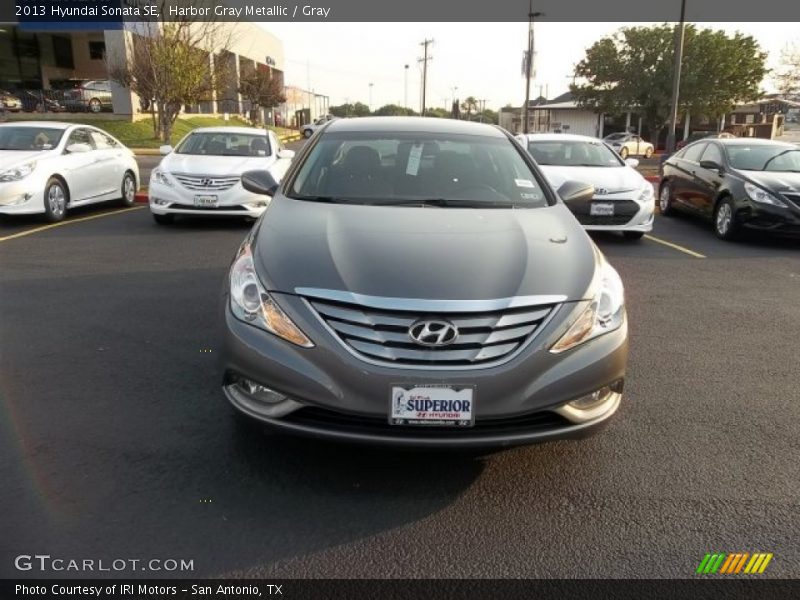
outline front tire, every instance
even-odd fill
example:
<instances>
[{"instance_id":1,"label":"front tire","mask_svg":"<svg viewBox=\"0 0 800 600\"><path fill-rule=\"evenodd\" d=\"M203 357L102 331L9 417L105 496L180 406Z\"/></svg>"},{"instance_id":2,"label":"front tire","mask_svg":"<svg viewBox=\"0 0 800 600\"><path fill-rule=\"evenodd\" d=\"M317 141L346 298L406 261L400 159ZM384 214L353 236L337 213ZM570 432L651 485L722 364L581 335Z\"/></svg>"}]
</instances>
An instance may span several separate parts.
<instances>
[{"instance_id":1,"label":"front tire","mask_svg":"<svg viewBox=\"0 0 800 600\"><path fill-rule=\"evenodd\" d=\"M674 210L672 202L673 201L671 188L668 182L662 182L659 192L659 209L662 216L670 216L674 214Z\"/></svg>"},{"instance_id":2,"label":"front tire","mask_svg":"<svg viewBox=\"0 0 800 600\"><path fill-rule=\"evenodd\" d=\"M153 213L153 218L158 225L171 225L174 221L174 215L170 214L161 215Z\"/></svg>"},{"instance_id":3,"label":"front tire","mask_svg":"<svg viewBox=\"0 0 800 600\"><path fill-rule=\"evenodd\" d=\"M45 187L44 196L44 200L45 218L50 222L58 222L63 220L66 214L66 210L68 199L68 194L65 183L54 177L49 179Z\"/></svg>"},{"instance_id":4,"label":"front tire","mask_svg":"<svg viewBox=\"0 0 800 600\"><path fill-rule=\"evenodd\" d=\"M96 98L94 98L90 100L89 105L89 111L96 114L97 113L101 112L102 108L100 100Z\"/></svg>"},{"instance_id":5,"label":"front tire","mask_svg":"<svg viewBox=\"0 0 800 600\"><path fill-rule=\"evenodd\" d=\"M312 132L310 129L307 129L303 130L303 137L306 139L310 138L312 134Z\"/></svg>"},{"instance_id":6,"label":"front tire","mask_svg":"<svg viewBox=\"0 0 800 600\"><path fill-rule=\"evenodd\" d=\"M129 171L124 174L121 186L121 205L129 207L135 205L136 185L134 175Z\"/></svg>"},{"instance_id":7,"label":"front tire","mask_svg":"<svg viewBox=\"0 0 800 600\"><path fill-rule=\"evenodd\" d=\"M644 155L645 158L648 159L652 158L654 151L652 147L647 147L647 148Z\"/></svg>"},{"instance_id":8,"label":"front tire","mask_svg":"<svg viewBox=\"0 0 800 600\"><path fill-rule=\"evenodd\" d=\"M738 234L738 227L735 218L735 211L733 203L729 197L725 197L720 200L716 207L714 215L714 227L716 235L721 239L728 241L734 240Z\"/></svg>"},{"instance_id":9,"label":"front tire","mask_svg":"<svg viewBox=\"0 0 800 600\"><path fill-rule=\"evenodd\" d=\"M620 156L623 160L627 158L629 154L627 147L623 146L620 150L619 155L620 153Z\"/></svg>"},{"instance_id":10,"label":"front tire","mask_svg":"<svg viewBox=\"0 0 800 600\"><path fill-rule=\"evenodd\" d=\"M623 235L625 239L633 241L637 241L643 238L645 232L635 231L623 231Z\"/></svg>"}]
</instances>

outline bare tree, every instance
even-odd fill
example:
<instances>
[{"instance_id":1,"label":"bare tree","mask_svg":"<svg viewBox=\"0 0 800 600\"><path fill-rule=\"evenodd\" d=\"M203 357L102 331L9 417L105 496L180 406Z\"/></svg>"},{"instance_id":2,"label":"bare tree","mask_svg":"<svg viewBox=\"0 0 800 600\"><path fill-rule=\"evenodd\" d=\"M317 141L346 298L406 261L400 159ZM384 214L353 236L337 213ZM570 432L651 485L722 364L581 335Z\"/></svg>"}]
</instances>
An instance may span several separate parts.
<instances>
[{"instance_id":1,"label":"bare tree","mask_svg":"<svg viewBox=\"0 0 800 600\"><path fill-rule=\"evenodd\" d=\"M240 75L239 86L239 93L254 106L270 109L286 101L283 84L283 77L265 67L258 67Z\"/></svg>"},{"instance_id":2,"label":"bare tree","mask_svg":"<svg viewBox=\"0 0 800 600\"><path fill-rule=\"evenodd\" d=\"M226 61L213 60L229 51L232 28L228 24L212 21L187 20L138 22L134 31L126 33L125 55L108 55L107 60L110 79L128 87L150 106L154 125L154 135L169 144L174 123L183 106L212 100L214 93L230 87L230 83L235 76L235 66Z\"/></svg>"},{"instance_id":3,"label":"bare tree","mask_svg":"<svg viewBox=\"0 0 800 600\"><path fill-rule=\"evenodd\" d=\"M781 64L776 73L776 79L779 91L785 95L791 97L800 96L800 47L796 44L791 44L783 48Z\"/></svg>"}]
</instances>

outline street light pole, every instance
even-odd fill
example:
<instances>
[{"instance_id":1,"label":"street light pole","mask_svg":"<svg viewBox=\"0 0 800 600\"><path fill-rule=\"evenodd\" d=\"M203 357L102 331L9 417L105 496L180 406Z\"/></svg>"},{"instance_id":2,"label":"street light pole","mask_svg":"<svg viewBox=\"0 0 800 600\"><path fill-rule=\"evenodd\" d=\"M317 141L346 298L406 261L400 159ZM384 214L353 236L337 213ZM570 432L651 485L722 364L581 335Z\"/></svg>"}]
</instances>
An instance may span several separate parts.
<instances>
[{"instance_id":1,"label":"street light pole","mask_svg":"<svg viewBox=\"0 0 800 600\"><path fill-rule=\"evenodd\" d=\"M367 85L369 85L369 110L372 111L372 93L373 85L375 85L371 82Z\"/></svg>"},{"instance_id":2,"label":"street light pole","mask_svg":"<svg viewBox=\"0 0 800 600\"><path fill-rule=\"evenodd\" d=\"M677 125L679 96L682 58L683 54L685 27L685 10L686 0L681 0L681 5L680 22L675 31L674 42L674 58L673 77L670 119L666 142L666 152L670 154L675 151L676 141L675 129Z\"/></svg>"},{"instance_id":3,"label":"street light pole","mask_svg":"<svg viewBox=\"0 0 800 600\"><path fill-rule=\"evenodd\" d=\"M523 133L527 134L529 131L528 121L529 113L530 87L531 81L531 73L533 66L534 38L533 24L535 17L542 16L542 12L533 12L533 0L529 0L529 10L528 15L529 19L528 44L526 58L524 62L525 66L526 85L525 100L523 112Z\"/></svg>"},{"instance_id":4,"label":"street light pole","mask_svg":"<svg viewBox=\"0 0 800 600\"><path fill-rule=\"evenodd\" d=\"M404 69L404 108L408 109L408 74L409 64L405 64Z\"/></svg>"}]
</instances>

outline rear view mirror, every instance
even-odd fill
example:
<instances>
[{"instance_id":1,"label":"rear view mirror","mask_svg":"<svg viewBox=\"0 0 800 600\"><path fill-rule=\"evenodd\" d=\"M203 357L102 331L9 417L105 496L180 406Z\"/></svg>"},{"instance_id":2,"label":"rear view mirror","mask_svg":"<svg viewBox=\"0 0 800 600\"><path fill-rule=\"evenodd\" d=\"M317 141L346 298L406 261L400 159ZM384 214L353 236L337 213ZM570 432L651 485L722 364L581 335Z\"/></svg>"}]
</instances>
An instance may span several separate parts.
<instances>
[{"instance_id":1,"label":"rear view mirror","mask_svg":"<svg viewBox=\"0 0 800 600\"><path fill-rule=\"evenodd\" d=\"M173 150L172 146L170 145L164 145L160 146L159 151L161 155L166 155L170 154Z\"/></svg>"},{"instance_id":2,"label":"rear view mirror","mask_svg":"<svg viewBox=\"0 0 800 600\"><path fill-rule=\"evenodd\" d=\"M639 160L635 158L628 158L624 161L627 166L628 166L632 168L635 168L639 166Z\"/></svg>"},{"instance_id":3,"label":"rear view mirror","mask_svg":"<svg viewBox=\"0 0 800 600\"><path fill-rule=\"evenodd\" d=\"M566 205L571 208L587 203L593 198L595 191L594 186L587 183L576 181L566 181L558 190L558 194Z\"/></svg>"},{"instance_id":4,"label":"rear view mirror","mask_svg":"<svg viewBox=\"0 0 800 600\"><path fill-rule=\"evenodd\" d=\"M265 170L254 170L243 173L241 177L242 186L248 191L255 194L269 196L273 196L279 187L279 184L270 172Z\"/></svg>"},{"instance_id":5,"label":"rear view mirror","mask_svg":"<svg viewBox=\"0 0 800 600\"><path fill-rule=\"evenodd\" d=\"M282 159L293 159L295 156L295 151L287 149L280 149L277 154L277 158Z\"/></svg>"},{"instance_id":6,"label":"rear view mirror","mask_svg":"<svg viewBox=\"0 0 800 600\"><path fill-rule=\"evenodd\" d=\"M699 164L701 168L709 170L717 171L721 171L722 169L721 165L715 161L711 160L701 160Z\"/></svg>"},{"instance_id":7,"label":"rear view mirror","mask_svg":"<svg viewBox=\"0 0 800 600\"><path fill-rule=\"evenodd\" d=\"M74 143L66 146L66 152L71 154L76 153L83 153L91 151L92 147L88 144L84 143Z\"/></svg>"}]
</instances>

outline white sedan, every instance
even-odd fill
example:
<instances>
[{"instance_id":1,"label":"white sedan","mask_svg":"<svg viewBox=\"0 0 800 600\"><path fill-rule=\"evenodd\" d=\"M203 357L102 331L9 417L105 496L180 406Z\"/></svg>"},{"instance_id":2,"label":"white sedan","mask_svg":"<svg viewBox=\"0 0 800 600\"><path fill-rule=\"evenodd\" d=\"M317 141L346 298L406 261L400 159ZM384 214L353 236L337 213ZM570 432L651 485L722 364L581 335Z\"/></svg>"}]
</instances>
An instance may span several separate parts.
<instances>
[{"instance_id":1,"label":"white sedan","mask_svg":"<svg viewBox=\"0 0 800 600\"><path fill-rule=\"evenodd\" d=\"M539 165L553 188L558 189L565 181L576 180L592 184L595 188L595 195L584 207L578 210L571 206L573 213L586 230L621 231L627 239L639 239L653 228L655 201L653 186L634 168L639 165L636 159L622 160L620 156L601 140L586 136L562 134L530 134L516 136Z\"/></svg>"},{"instance_id":2,"label":"white sedan","mask_svg":"<svg viewBox=\"0 0 800 600\"><path fill-rule=\"evenodd\" d=\"M69 208L118 199L125 205L133 205L139 184L139 170L133 153L114 137L99 129L85 125L43 121L30 122L14 122L0 124L0 214L16 215L25 214L44 214L49 221L61 221Z\"/></svg>"},{"instance_id":3,"label":"white sedan","mask_svg":"<svg viewBox=\"0 0 800 600\"><path fill-rule=\"evenodd\" d=\"M170 224L176 215L212 216L236 216L256 218L265 211L269 199L246 191L240 181L242 173L249 170L269 170L277 181L281 180L296 153L282 147L275 133L269 130L241 127L196 128L181 140L176 147L162 146L161 151L165 156L151 174L149 188L149 205L155 221L160 224Z\"/></svg>"},{"instance_id":4,"label":"white sedan","mask_svg":"<svg viewBox=\"0 0 800 600\"><path fill-rule=\"evenodd\" d=\"M652 157L654 153L654 145L644 140L638 135L631 133L620 132L611 134L602 139L624 159L630 156L642 156L648 159Z\"/></svg>"}]
</instances>

